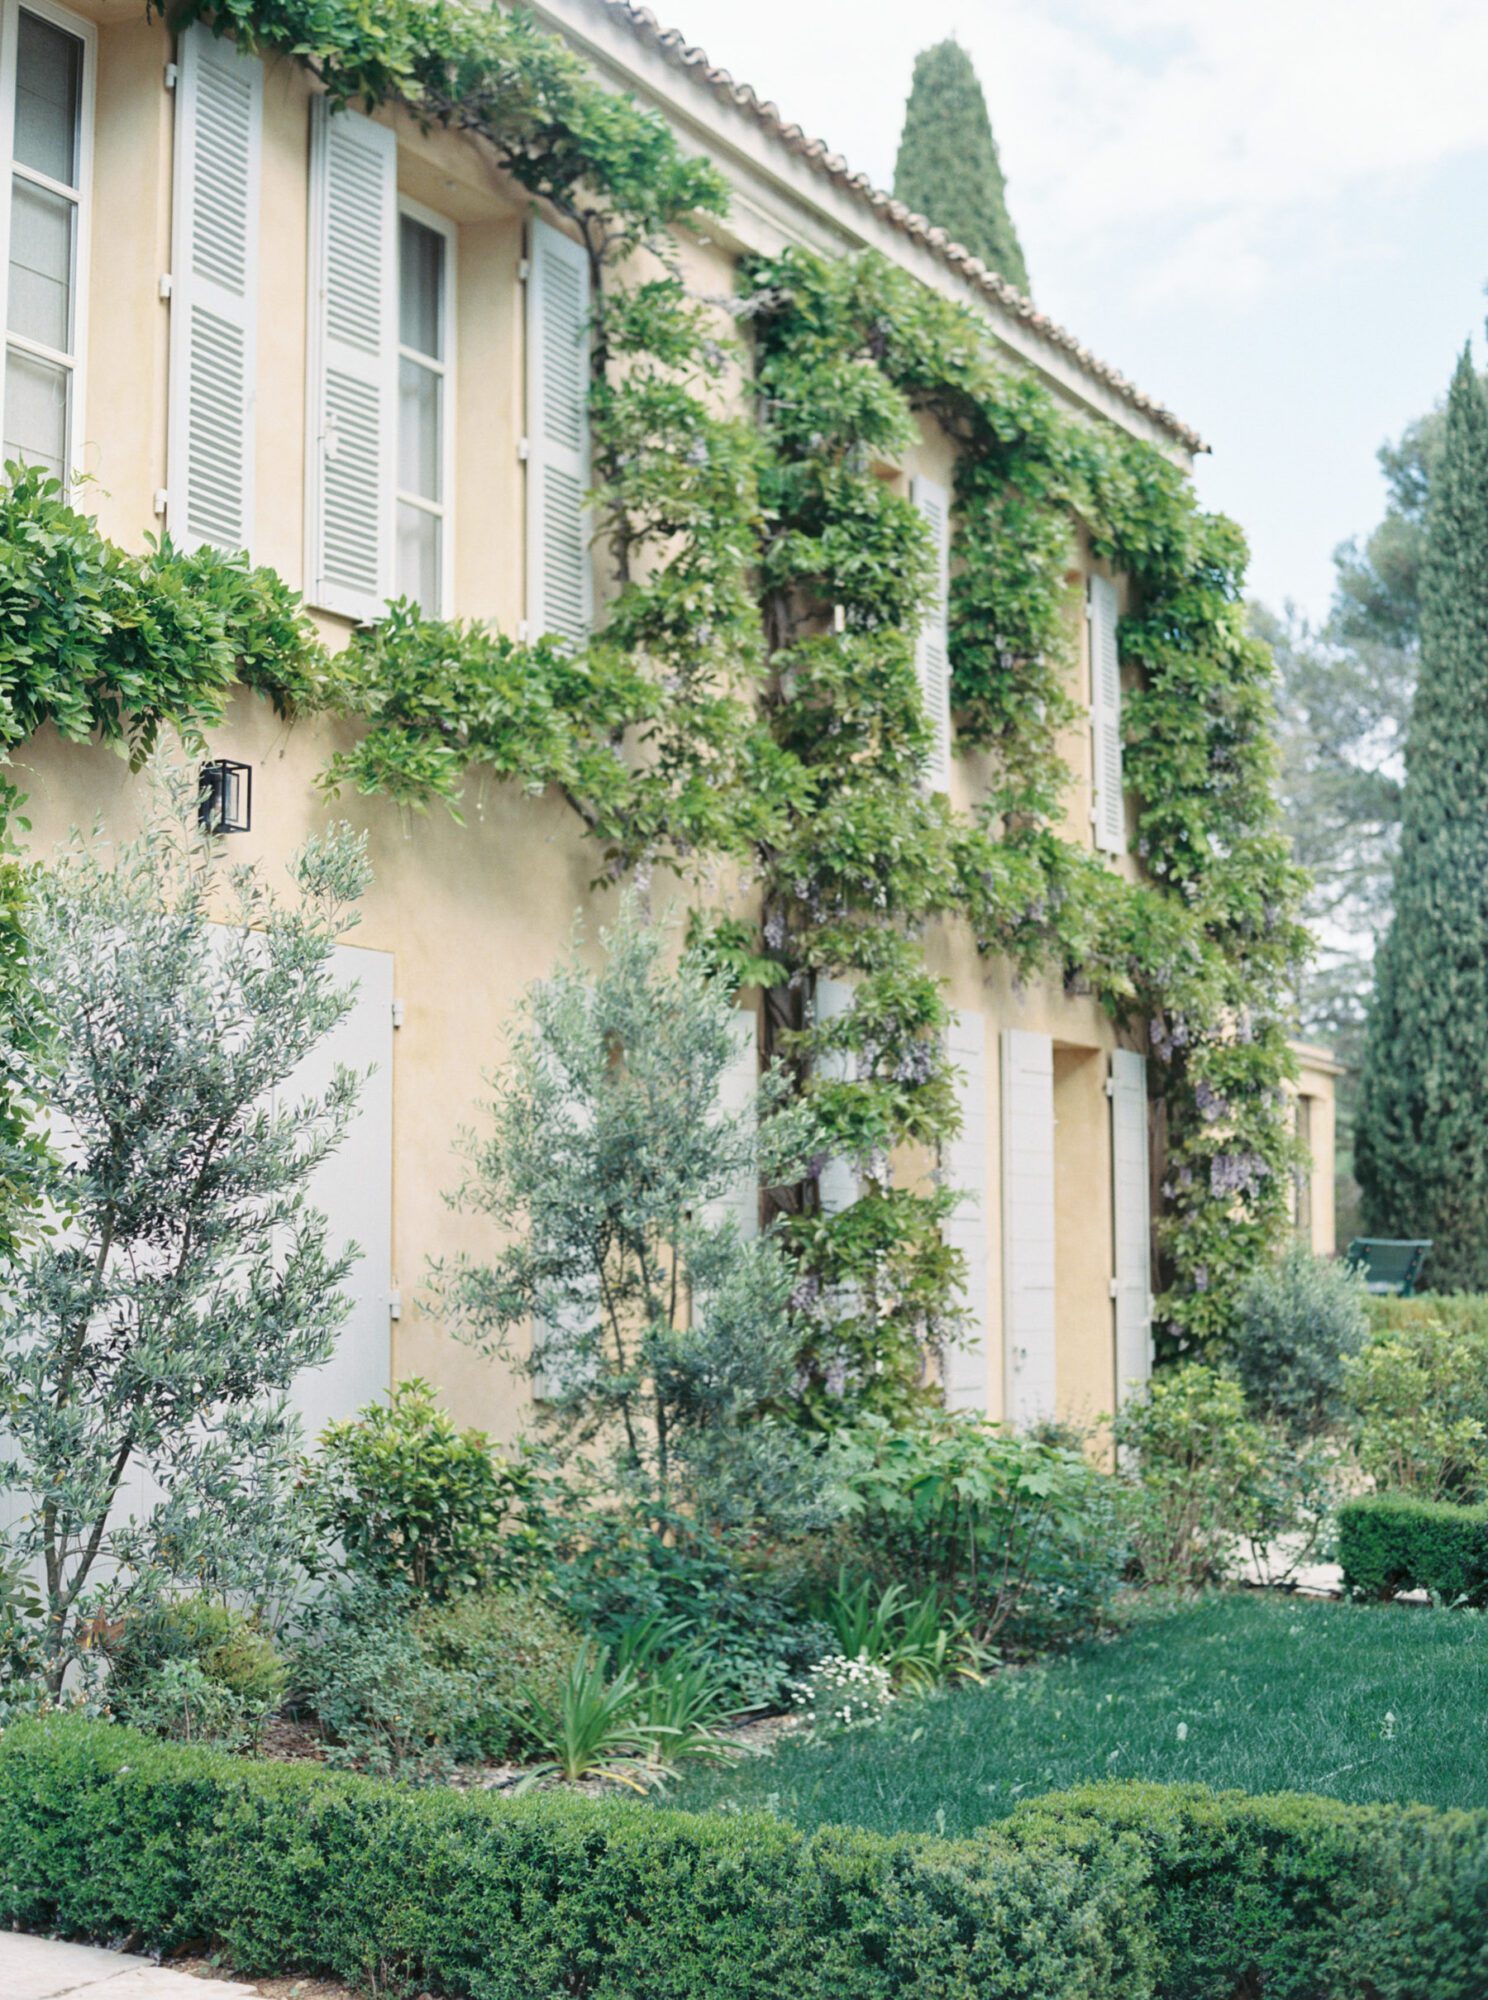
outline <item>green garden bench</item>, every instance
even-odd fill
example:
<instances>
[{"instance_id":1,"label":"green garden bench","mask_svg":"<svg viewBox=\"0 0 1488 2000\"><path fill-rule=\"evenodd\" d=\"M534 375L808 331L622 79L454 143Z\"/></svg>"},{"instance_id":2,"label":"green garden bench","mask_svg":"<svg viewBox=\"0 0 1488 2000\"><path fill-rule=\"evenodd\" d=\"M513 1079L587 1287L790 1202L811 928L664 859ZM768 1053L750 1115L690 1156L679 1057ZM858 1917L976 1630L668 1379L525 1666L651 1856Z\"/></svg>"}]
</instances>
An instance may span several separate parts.
<instances>
[{"instance_id":1,"label":"green garden bench","mask_svg":"<svg viewBox=\"0 0 1488 2000\"><path fill-rule=\"evenodd\" d=\"M1346 1256L1347 1264L1363 1273L1365 1289L1372 1294L1391 1294L1408 1297L1413 1295L1425 1259L1432 1246L1432 1240L1408 1239L1375 1239L1357 1238L1350 1243Z\"/></svg>"}]
</instances>

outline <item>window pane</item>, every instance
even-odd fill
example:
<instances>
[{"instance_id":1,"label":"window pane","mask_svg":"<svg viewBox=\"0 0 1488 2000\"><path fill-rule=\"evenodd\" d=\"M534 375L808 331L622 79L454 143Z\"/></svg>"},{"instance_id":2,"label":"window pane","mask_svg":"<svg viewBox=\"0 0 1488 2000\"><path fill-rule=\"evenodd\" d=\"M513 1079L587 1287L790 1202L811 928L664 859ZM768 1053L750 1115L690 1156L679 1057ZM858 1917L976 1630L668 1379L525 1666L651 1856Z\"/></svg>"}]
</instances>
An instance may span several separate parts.
<instances>
[{"instance_id":1,"label":"window pane","mask_svg":"<svg viewBox=\"0 0 1488 2000\"><path fill-rule=\"evenodd\" d=\"M398 595L413 598L425 612L433 616L442 615L441 588L442 523L438 517L405 501L398 505L396 586Z\"/></svg>"},{"instance_id":2,"label":"window pane","mask_svg":"<svg viewBox=\"0 0 1488 2000\"><path fill-rule=\"evenodd\" d=\"M437 502L441 501L441 454L442 378L420 364L404 357L400 362L399 453L398 482L400 490Z\"/></svg>"},{"instance_id":3,"label":"window pane","mask_svg":"<svg viewBox=\"0 0 1488 2000\"><path fill-rule=\"evenodd\" d=\"M70 371L26 354L10 350L6 363L3 459L18 459L43 466L59 477L65 476L67 448L67 404Z\"/></svg>"},{"instance_id":4,"label":"window pane","mask_svg":"<svg viewBox=\"0 0 1488 2000\"><path fill-rule=\"evenodd\" d=\"M443 298L445 240L443 236L405 215L400 218L400 344L439 361L444 359Z\"/></svg>"},{"instance_id":5,"label":"window pane","mask_svg":"<svg viewBox=\"0 0 1488 2000\"><path fill-rule=\"evenodd\" d=\"M64 352L71 352L71 309L72 243L76 210L74 202L17 177L13 182L7 329Z\"/></svg>"},{"instance_id":6,"label":"window pane","mask_svg":"<svg viewBox=\"0 0 1488 2000\"><path fill-rule=\"evenodd\" d=\"M84 46L77 36L22 10L19 16L14 152L15 160L69 186L77 186L79 114Z\"/></svg>"}]
</instances>

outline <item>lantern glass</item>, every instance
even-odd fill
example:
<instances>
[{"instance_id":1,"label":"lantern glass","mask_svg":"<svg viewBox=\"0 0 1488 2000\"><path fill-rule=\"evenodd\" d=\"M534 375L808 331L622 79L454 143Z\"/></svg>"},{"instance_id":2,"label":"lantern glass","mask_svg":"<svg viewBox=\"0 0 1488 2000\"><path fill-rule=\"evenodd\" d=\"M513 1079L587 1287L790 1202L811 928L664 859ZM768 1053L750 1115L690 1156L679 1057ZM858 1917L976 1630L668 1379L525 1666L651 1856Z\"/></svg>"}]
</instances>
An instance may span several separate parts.
<instances>
[{"instance_id":1,"label":"lantern glass","mask_svg":"<svg viewBox=\"0 0 1488 2000\"><path fill-rule=\"evenodd\" d=\"M245 833L251 830L252 774L250 764L219 758L204 764L200 771L199 816L202 829L211 834Z\"/></svg>"}]
</instances>

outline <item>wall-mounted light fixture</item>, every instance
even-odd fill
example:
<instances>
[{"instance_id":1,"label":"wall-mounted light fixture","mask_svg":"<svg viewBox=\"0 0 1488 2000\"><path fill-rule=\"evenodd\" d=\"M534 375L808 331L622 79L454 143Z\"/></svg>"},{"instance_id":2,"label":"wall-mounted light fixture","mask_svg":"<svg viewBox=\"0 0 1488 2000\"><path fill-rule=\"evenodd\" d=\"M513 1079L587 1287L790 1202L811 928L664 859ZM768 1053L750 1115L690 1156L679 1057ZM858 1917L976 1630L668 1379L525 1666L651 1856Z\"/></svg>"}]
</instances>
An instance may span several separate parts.
<instances>
[{"instance_id":1,"label":"wall-mounted light fixture","mask_svg":"<svg viewBox=\"0 0 1488 2000\"><path fill-rule=\"evenodd\" d=\"M246 833L251 830L252 790L252 773L250 764L226 759L217 759L204 764L200 770L199 819L203 830L210 834Z\"/></svg>"}]
</instances>

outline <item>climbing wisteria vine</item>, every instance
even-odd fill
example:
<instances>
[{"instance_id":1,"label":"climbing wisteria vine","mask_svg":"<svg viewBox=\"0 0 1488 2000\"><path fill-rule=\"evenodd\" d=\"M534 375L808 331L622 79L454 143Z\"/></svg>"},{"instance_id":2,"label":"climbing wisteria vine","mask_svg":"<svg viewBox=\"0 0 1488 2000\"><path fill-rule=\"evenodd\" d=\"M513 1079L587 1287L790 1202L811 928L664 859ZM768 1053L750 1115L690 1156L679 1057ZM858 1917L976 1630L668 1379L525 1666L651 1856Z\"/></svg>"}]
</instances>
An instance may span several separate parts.
<instances>
[{"instance_id":1,"label":"climbing wisteria vine","mask_svg":"<svg viewBox=\"0 0 1488 2000\"><path fill-rule=\"evenodd\" d=\"M928 1171L956 1122L943 989L925 963L926 926L966 921L983 952L1090 992L1149 1044L1165 1146L1161 1327L1169 1349L1221 1337L1233 1286L1284 1227L1292 1152L1285 1115L1286 992L1305 939L1271 796L1269 661L1243 625L1243 544L1230 524L1198 513L1183 473L1154 446L1068 412L1035 380L1000 363L978 318L873 254L830 262L796 252L749 266L732 308L689 295L670 232L726 205L721 177L679 150L664 122L595 84L579 59L525 16L437 0L392 0L373 16L342 0L219 0L211 25L311 65L336 100L400 104L421 120L478 135L517 182L567 217L588 247L594 283L593 510L610 577L600 631L579 650L423 616L406 603L333 654L278 579L212 555L126 557L29 475L0 502L6 540L47 544L57 581L54 604L0 574L0 633L13 742L50 717L72 735L102 729L144 748L163 725L194 734L214 721L235 675L292 713L331 708L365 725L326 770L326 785L455 809L471 768L565 796L596 848L601 876L661 865L706 881L727 861L754 887L746 907L699 916L698 935L739 982L763 987L768 1044L815 1102L827 1160L851 1167L857 1199L824 1204L821 1177L772 1194L800 1272L802 1408L823 1422L846 1401L892 1408L926 1394L926 1355L956 1330L959 1269L942 1231L949 1200ZM1133 589L1120 646L1137 671L1124 716L1144 881L1132 883L1062 831L1071 559L1076 524ZM918 510L878 469L901 461L923 412L944 427L958 452L950 639L957 738L988 775L977 809L961 813L923 784L928 737L913 660L931 558ZM111 592L131 599L133 640L100 608L93 651L42 664L38 620L62 615L73 548L86 612ZM825 978L848 983L852 1004L829 1018L813 1002Z\"/></svg>"}]
</instances>

